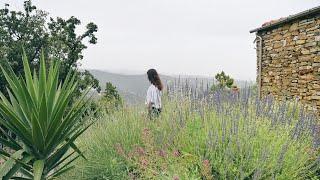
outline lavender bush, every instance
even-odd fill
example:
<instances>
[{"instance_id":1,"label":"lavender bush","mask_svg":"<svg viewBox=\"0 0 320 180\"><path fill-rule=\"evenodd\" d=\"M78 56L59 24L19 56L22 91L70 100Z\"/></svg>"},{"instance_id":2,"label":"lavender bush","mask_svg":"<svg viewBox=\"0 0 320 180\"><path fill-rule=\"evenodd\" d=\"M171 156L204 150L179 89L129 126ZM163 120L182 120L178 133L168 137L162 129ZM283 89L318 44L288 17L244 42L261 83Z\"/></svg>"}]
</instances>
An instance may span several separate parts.
<instances>
[{"instance_id":1,"label":"lavender bush","mask_svg":"<svg viewBox=\"0 0 320 180\"><path fill-rule=\"evenodd\" d=\"M270 97L261 100L256 98L255 93L250 87L244 88L237 92L222 90L211 92L207 86L200 83L192 86L187 81L168 85L163 112L159 118L151 122L141 108L137 107L126 108L113 114L109 115L78 142L82 147L87 149L86 154L88 161L78 161L76 170L61 178L92 179L315 179L319 178L320 161L319 154L319 125L315 115L301 107L299 103L286 101L280 102L274 100Z\"/></svg>"}]
</instances>

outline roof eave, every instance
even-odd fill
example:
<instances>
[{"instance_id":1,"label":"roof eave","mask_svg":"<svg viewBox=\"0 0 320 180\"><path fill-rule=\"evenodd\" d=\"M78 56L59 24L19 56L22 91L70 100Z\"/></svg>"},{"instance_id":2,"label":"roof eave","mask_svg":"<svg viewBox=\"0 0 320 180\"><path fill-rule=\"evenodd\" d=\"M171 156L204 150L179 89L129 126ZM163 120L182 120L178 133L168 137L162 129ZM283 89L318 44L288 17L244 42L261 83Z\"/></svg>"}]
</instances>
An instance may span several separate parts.
<instances>
[{"instance_id":1,"label":"roof eave","mask_svg":"<svg viewBox=\"0 0 320 180\"><path fill-rule=\"evenodd\" d=\"M254 29L249 32L251 33L256 32L263 31L274 28L282 24L296 20L301 18L307 16L320 13L320 6L318 6L313 8L299 13L288 17L275 23L265 26Z\"/></svg>"}]
</instances>

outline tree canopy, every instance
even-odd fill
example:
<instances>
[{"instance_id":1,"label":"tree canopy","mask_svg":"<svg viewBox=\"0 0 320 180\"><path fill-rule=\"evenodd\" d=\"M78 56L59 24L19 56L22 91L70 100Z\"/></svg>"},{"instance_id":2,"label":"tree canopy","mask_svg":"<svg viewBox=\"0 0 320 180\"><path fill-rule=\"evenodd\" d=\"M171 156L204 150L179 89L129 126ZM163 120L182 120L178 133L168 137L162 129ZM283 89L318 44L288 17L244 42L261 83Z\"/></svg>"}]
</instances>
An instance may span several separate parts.
<instances>
[{"instance_id":1,"label":"tree canopy","mask_svg":"<svg viewBox=\"0 0 320 180\"><path fill-rule=\"evenodd\" d=\"M228 87L226 88L230 88L232 87L234 83L234 79L232 78L223 71L219 73L218 72L215 76L215 80L216 79L218 83L217 85L213 85L211 88L212 92L213 91L219 88L219 89L223 88L221 89Z\"/></svg>"},{"instance_id":2,"label":"tree canopy","mask_svg":"<svg viewBox=\"0 0 320 180\"><path fill-rule=\"evenodd\" d=\"M106 100L111 101L115 100L117 101L121 101L121 99L120 95L117 90L117 89L111 82L107 82L106 85L105 91L104 94L104 98L106 98Z\"/></svg>"},{"instance_id":3,"label":"tree canopy","mask_svg":"<svg viewBox=\"0 0 320 180\"><path fill-rule=\"evenodd\" d=\"M79 82L78 92L89 86L91 86L100 91L99 82L87 71L83 72L79 71L80 62L83 58L83 51L87 48L87 44L97 44L97 38L95 34L99 28L93 23L86 24L86 29L82 34L76 33L76 28L81 25L81 21L73 16L67 19L49 17L47 12L37 9L37 7L32 4L31 0L24 1L24 9L21 11L11 10L9 4L6 4L4 8L0 9L0 61L7 61L10 65L15 73L23 75L23 66L21 58L22 53L22 49L24 49L32 69L38 66L42 50L48 64L49 62L55 59L62 61L59 78L62 82L64 80L69 71L73 71L81 81ZM2 74L0 74L0 91L3 93L7 85Z\"/></svg>"},{"instance_id":4,"label":"tree canopy","mask_svg":"<svg viewBox=\"0 0 320 180\"><path fill-rule=\"evenodd\" d=\"M111 82L107 82L106 85L105 90L104 90L102 98L100 99L100 103L104 108L104 112L109 113L119 108L120 107L122 107L123 103L122 99L117 89Z\"/></svg>"}]
</instances>

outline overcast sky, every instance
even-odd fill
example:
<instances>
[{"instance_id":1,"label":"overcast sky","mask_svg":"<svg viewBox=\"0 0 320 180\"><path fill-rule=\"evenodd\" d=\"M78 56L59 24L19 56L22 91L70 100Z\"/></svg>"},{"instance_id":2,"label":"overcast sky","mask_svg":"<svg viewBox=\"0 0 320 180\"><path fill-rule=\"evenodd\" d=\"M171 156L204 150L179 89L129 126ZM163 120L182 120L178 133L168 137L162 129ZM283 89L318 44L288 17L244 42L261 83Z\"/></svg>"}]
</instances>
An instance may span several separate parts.
<instances>
[{"instance_id":1,"label":"overcast sky","mask_svg":"<svg viewBox=\"0 0 320 180\"><path fill-rule=\"evenodd\" d=\"M272 19L283 17L320 5L320 0L34 0L33 2L41 9L49 12L51 16L57 16L64 17L75 16L81 19L83 23L93 22L98 25L98 44L89 46L85 53L85 57L82 68L106 70L125 73L144 72L149 68L156 68L161 74L172 74L212 76L219 71L223 70L237 79L248 80L254 80L256 72L256 57L253 42L256 36L248 31ZM5 2L10 4L15 8L20 8L24 0L0 0L2 9Z\"/></svg>"}]
</instances>

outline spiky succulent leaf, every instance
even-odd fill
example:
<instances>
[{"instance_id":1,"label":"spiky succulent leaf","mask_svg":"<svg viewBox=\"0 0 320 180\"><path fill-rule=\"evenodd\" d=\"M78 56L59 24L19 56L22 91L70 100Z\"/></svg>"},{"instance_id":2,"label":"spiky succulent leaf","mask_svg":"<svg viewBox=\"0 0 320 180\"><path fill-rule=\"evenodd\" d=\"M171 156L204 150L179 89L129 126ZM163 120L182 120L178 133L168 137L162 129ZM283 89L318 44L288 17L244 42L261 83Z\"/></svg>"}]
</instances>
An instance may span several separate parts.
<instances>
[{"instance_id":1,"label":"spiky succulent leaf","mask_svg":"<svg viewBox=\"0 0 320 180\"><path fill-rule=\"evenodd\" d=\"M50 67L46 69L46 63L43 53L40 59L40 66L39 71L34 70L32 71L25 53L22 56L24 68L24 78L15 75L10 67L5 68L0 65L1 70L9 84L8 89L8 98L0 92L0 124L16 135L19 139L14 139L8 136L7 139L1 137L0 142L16 152L23 151L28 160L22 159L23 160L8 158L8 163L15 163L19 165L13 166L5 171L10 172L10 176L16 175L14 178L19 178L16 173L19 169L21 174L25 174L24 178L28 178L41 179L56 175L66 171L69 167L65 166L75 160L74 153L79 154L75 157L84 156L74 142L91 124L87 124L83 119L84 113L87 109L88 99L86 96L87 91L80 97L74 100L73 95L77 87L77 81L75 74L69 73L62 83L59 83L59 61L50 62ZM8 152L1 150L0 154L10 158L11 151ZM70 148L74 149L71 154L67 154Z\"/></svg>"}]
</instances>

